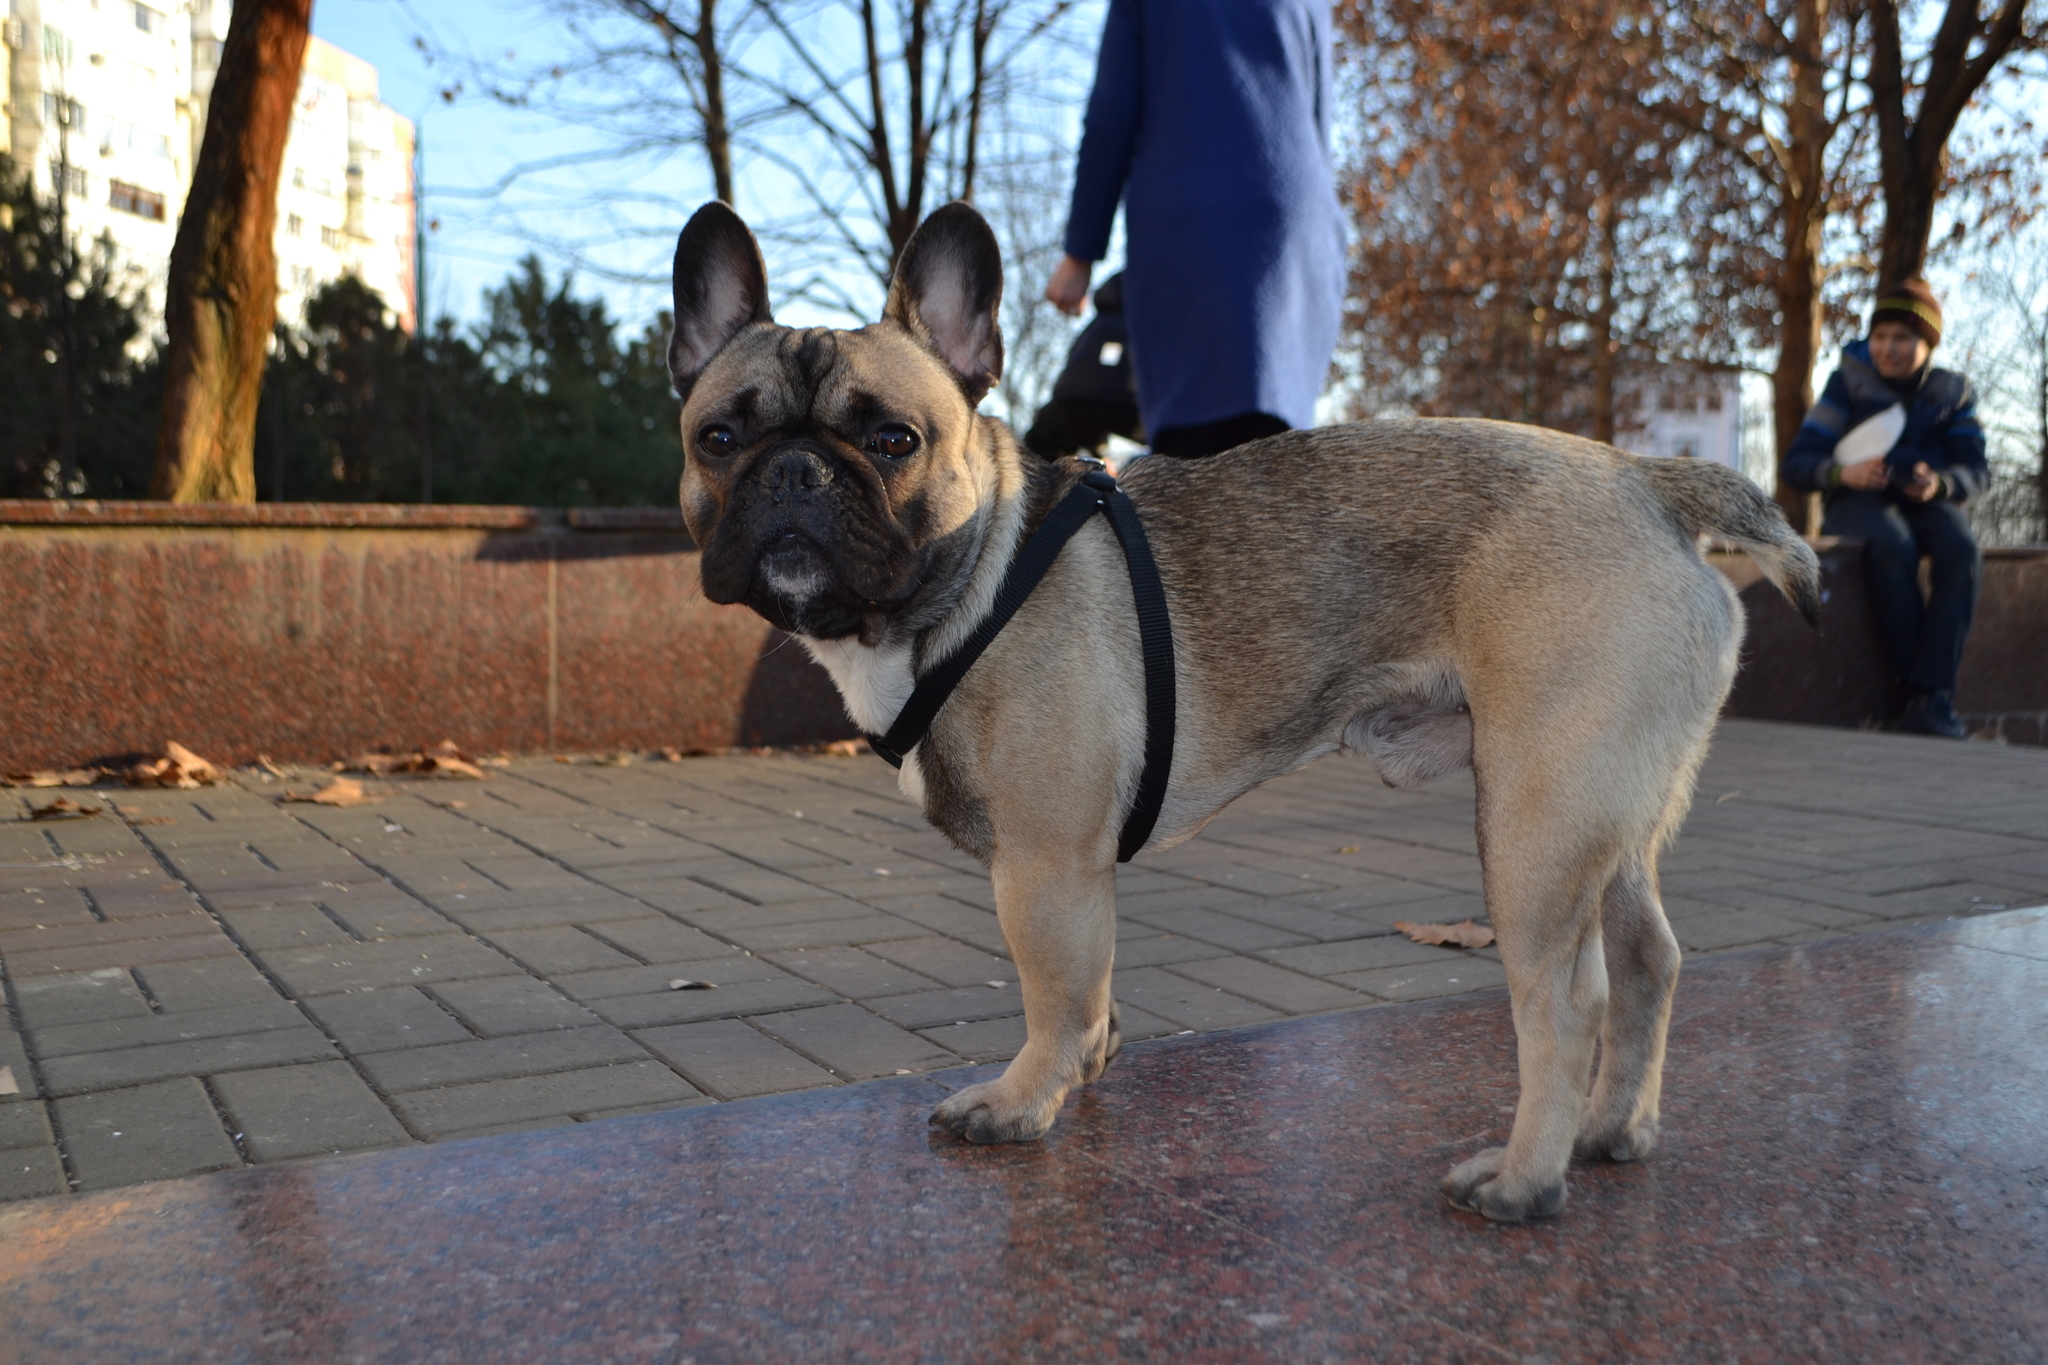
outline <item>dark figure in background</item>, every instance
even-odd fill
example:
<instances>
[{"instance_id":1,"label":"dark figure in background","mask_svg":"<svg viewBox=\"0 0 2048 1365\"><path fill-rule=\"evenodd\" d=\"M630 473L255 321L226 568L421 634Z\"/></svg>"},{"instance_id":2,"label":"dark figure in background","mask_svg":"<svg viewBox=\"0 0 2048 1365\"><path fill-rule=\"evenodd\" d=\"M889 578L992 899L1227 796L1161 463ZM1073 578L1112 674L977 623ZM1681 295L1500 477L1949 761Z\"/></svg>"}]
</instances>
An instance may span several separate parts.
<instances>
[{"instance_id":1,"label":"dark figure in background","mask_svg":"<svg viewBox=\"0 0 2048 1365\"><path fill-rule=\"evenodd\" d=\"M1110 0L1079 157L1064 252L1046 296L1066 313L1079 314L1093 262L1105 256L1119 199L1124 203L1128 246L1123 295L1144 428L1160 455L1202 456L1292 427L1310 426L1338 333L1344 278L1343 228L1328 151L1332 51L1329 0Z\"/></svg>"},{"instance_id":2,"label":"dark figure in background","mask_svg":"<svg viewBox=\"0 0 2048 1365\"><path fill-rule=\"evenodd\" d=\"M1865 540L1867 570L1893 681L1907 693L1899 729L1962 739L1966 732L1952 708L1957 672L1980 586L1981 555L1962 505L1988 484L1985 435L1974 414L1974 391L1965 376L1928 365L1942 332L1942 311L1925 281L1911 280L1879 293L1868 340L1851 343L1783 460L1788 482L1825 493L1824 533ZM1858 462L1853 456L1882 448L1858 437L1865 422L1875 423L1861 435L1900 428L1888 452ZM1917 573L1923 553L1931 558L1931 595L1923 602Z\"/></svg>"},{"instance_id":3,"label":"dark figure in background","mask_svg":"<svg viewBox=\"0 0 2048 1365\"><path fill-rule=\"evenodd\" d=\"M1098 452L1111 434L1142 441L1144 429L1140 418L1122 302L1122 272L1098 285L1094 294L1096 315L1071 345L1063 369L1054 384L1050 401L1039 409L1023 443L1045 459L1056 459L1083 451Z\"/></svg>"}]
</instances>

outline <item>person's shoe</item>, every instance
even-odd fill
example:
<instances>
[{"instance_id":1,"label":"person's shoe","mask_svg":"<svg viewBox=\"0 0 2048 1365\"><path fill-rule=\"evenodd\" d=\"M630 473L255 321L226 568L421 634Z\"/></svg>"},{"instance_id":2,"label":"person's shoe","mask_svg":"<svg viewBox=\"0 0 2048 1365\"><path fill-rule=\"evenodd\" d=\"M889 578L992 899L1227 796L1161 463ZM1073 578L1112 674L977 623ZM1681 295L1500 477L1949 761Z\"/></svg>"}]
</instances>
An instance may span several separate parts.
<instances>
[{"instance_id":1,"label":"person's shoe","mask_svg":"<svg viewBox=\"0 0 2048 1365\"><path fill-rule=\"evenodd\" d=\"M1951 700L1945 692L1916 693L1908 700L1897 727L1904 732L1957 739L1966 739L1968 731L1954 713Z\"/></svg>"}]
</instances>

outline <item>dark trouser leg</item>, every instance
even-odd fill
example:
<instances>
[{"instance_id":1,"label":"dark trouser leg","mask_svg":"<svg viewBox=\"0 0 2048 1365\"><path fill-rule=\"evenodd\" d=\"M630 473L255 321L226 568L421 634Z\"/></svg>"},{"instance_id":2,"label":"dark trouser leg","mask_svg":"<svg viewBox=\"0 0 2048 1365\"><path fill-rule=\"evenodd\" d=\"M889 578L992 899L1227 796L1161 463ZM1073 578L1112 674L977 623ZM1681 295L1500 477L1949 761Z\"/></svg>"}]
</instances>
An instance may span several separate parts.
<instances>
[{"instance_id":1,"label":"dark trouser leg","mask_svg":"<svg viewBox=\"0 0 2048 1365\"><path fill-rule=\"evenodd\" d=\"M1982 556L1964 512L1953 503L1937 501L1923 504L1906 504L1900 509L1919 551L1931 558L1931 591L1919 635L1917 653L1905 678L1910 690L1953 695L1960 659L1973 617L1981 578Z\"/></svg>"},{"instance_id":2,"label":"dark trouser leg","mask_svg":"<svg viewBox=\"0 0 2048 1365\"><path fill-rule=\"evenodd\" d=\"M1152 437L1151 447L1154 453L1185 458L1205 457L1257 439L1287 431L1291 428L1283 419L1261 412L1249 412L1202 425L1164 427Z\"/></svg>"},{"instance_id":3,"label":"dark trouser leg","mask_svg":"<svg viewBox=\"0 0 2048 1365\"><path fill-rule=\"evenodd\" d=\"M1912 670L1919 653L1925 611L1918 584L1919 547L1899 508L1881 491L1843 490L1828 498L1823 525L1824 534L1863 539L1866 546L1866 575L1892 679L1904 680Z\"/></svg>"},{"instance_id":4,"label":"dark trouser leg","mask_svg":"<svg viewBox=\"0 0 2048 1365\"><path fill-rule=\"evenodd\" d=\"M1024 436L1024 445L1043 458L1056 459L1081 451L1098 449L1111 434L1138 438L1142 431L1137 407L1133 404L1115 404L1056 398L1040 408L1030 429Z\"/></svg>"}]
</instances>

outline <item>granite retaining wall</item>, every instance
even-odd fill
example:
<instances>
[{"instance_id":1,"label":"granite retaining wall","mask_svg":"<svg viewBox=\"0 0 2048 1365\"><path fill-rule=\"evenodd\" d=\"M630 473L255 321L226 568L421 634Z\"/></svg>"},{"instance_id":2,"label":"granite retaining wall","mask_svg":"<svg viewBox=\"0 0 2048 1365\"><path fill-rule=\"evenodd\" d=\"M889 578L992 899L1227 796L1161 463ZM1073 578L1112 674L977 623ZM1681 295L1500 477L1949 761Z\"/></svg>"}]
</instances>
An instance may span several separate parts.
<instances>
[{"instance_id":1,"label":"granite retaining wall","mask_svg":"<svg viewBox=\"0 0 2048 1365\"><path fill-rule=\"evenodd\" d=\"M302 504L235 506L0 500L0 770L57 766L146 751L174 738L217 762L312 761L451 738L475 752L595 751L809 744L853 734L829 680L800 647L744 609L710 604L699 590L696 549L676 513L663 510ZM1729 712L1744 717L1854 726L1879 724L1887 704L1858 542L1821 539L1826 619L1813 632L1739 554L1710 557L1740 588L1751 623ZM1987 551L1983 601L1963 666L1958 708L1974 729L2020 744L2048 744L2048 548Z\"/></svg>"}]
</instances>

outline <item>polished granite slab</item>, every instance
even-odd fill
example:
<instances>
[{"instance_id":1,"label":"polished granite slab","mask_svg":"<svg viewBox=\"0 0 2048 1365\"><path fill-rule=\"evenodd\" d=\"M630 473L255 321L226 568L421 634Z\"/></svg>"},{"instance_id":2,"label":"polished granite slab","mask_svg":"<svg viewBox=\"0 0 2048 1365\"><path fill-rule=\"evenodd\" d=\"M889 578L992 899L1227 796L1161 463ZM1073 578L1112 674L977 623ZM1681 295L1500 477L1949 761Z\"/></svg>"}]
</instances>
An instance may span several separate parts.
<instances>
[{"instance_id":1,"label":"polished granite slab","mask_svg":"<svg viewBox=\"0 0 2048 1365\"><path fill-rule=\"evenodd\" d=\"M1043 1144L980 1150L927 1136L923 1114L965 1071L315 1163L269 1167L0 1208L0 1360L29 1362L1422 1361L2042 1361L2048 1346L2048 910L2023 912L1713 959L1687 968L1674 1017L1661 1146L1644 1164L1575 1168L1564 1215L1530 1228L1498 1228L1446 1208L1433 1187L1449 1164L1505 1135L1515 1091L1508 1003L1502 992L1366 1010L1134 1046L1103 1082L1077 1095Z\"/></svg>"}]
</instances>

